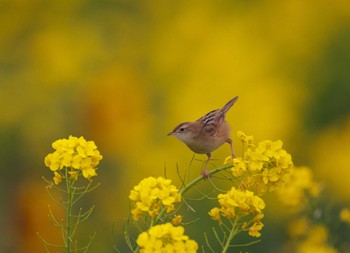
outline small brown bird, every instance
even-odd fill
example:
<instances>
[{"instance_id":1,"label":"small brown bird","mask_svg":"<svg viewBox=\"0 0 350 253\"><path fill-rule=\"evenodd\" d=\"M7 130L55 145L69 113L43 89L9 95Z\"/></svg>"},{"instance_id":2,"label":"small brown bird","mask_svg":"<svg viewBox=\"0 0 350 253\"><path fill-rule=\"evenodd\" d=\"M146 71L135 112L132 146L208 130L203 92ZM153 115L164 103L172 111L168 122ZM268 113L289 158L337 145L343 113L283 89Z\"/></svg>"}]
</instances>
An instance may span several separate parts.
<instances>
[{"instance_id":1,"label":"small brown bird","mask_svg":"<svg viewBox=\"0 0 350 253\"><path fill-rule=\"evenodd\" d=\"M183 142L194 152L200 154L205 154L209 157L206 161L202 170L202 175L205 177L209 177L206 167L211 157L211 153L222 145L226 142L230 144L232 157L235 157L233 147L232 141L230 137L230 129L229 125L225 119L225 115L227 112L237 100L239 96L236 96L220 109L214 110L208 113L194 122L185 122L180 124L171 132L167 136L172 135L178 139Z\"/></svg>"}]
</instances>

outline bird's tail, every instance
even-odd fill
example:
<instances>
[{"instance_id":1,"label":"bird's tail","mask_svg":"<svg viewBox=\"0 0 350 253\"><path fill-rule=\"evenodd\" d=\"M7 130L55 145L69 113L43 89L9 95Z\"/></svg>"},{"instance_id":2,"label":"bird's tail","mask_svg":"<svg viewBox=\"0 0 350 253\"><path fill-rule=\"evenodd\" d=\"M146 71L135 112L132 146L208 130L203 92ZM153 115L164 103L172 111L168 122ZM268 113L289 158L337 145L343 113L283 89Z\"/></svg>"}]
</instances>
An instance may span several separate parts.
<instances>
[{"instance_id":1,"label":"bird's tail","mask_svg":"<svg viewBox=\"0 0 350 253\"><path fill-rule=\"evenodd\" d=\"M222 108L220 110L223 115L225 115L227 112L233 105L238 99L238 96L235 97L225 104L226 105Z\"/></svg>"}]
</instances>

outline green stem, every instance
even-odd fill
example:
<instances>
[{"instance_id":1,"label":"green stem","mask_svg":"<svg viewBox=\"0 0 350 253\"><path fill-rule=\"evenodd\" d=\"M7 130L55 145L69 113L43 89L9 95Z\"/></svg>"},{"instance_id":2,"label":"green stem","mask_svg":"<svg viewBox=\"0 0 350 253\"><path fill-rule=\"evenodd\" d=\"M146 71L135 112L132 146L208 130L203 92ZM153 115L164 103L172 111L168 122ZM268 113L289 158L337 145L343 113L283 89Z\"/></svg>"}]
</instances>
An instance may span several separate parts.
<instances>
[{"instance_id":1,"label":"green stem","mask_svg":"<svg viewBox=\"0 0 350 253\"><path fill-rule=\"evenodd\" d=\"M226 253L230 247L230 244L234 236L236 235L237 231L237 225L239 217L237 216L234 221L232 228L229 235L227 239L224 247L222 251L222 253Z\"/></svg>"},{"instance_id":2,"label":"green stem","mask_svg":"<svg viewBox=\"0 0 350 253\"><path fill-rule=\"evenodd\" d=\"M66 177L67 185L68 200L67 205L66 216L67 220L66 229L66 251L67 253L71 253L72 234L71 220L72 216L73 195L73 181Z\"/></svg>"},{"instance_id":3,"label":"green stem","mask_svg":"<svg viewBox=\"0 0 350 253\"><path fill-rule=\"evenodd\" d=\"M179 191L179 193L181 196L185 194L188 190L201 181L206 180L201 174L200 176L199 176L186 185L183 186ZM234 165L230 164L226 164L224 165L219 167L211 170L208 173L209 177L219 172L227 169L232 167Z\"/></svg>"}]
</instances>

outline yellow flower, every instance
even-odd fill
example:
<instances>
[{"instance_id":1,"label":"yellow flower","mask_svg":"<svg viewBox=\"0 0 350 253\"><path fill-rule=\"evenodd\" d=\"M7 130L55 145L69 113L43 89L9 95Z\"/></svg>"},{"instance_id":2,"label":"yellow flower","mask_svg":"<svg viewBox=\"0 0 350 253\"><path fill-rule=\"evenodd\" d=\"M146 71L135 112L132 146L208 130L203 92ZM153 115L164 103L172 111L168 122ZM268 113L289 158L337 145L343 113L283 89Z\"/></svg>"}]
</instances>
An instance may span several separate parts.
<instances>
[{"instance_id":1,"label":"yellow flower","mask_svg":"<svg viewBox=\"0 0 350 253\"><path fill-rule=\"evenodd\" d=\"M165 224L157 225L152 227L146 232L142 232L138 237L136 241L139 247L141 253L162 252L166 253L174 252L193 253L197 252L198 244L193 240L189 239L189 237L184 234L184 228L181 226L174 227L170 222Z\"/></svg>"},{"instance_id":2,"label":"yellow flower","mask_svg":"<svg viewBox=\"0 0 350 253\"><path fill-rule=\"evenodd\" d=\"M233 160L232 156L229 156L225 158L224 163L225 164L233 163L232 162Z\"/></svg>"},{"instance_id":3,"label":"yellow flower","mask_svg":"<svg viewBox=\"0 0 350 253\"><path fill-rule=\"evenodd\" d=\"M253 145L253 138L252 136L248 138L241 130L238 134L239 138L245 143L250 144L248 149L244 153L243 157L238 157L233 159L233 165L232 172L235 177L241 177L242 183L247 189L253 188L260 196L264 194L267 189L271 191L281 188L283 186L291 171L293 166L291 155L282 149L283 144L281 140L275 141L267 140L260 142L257 146Z\"/></svg>"},{"instance_id":4,"label":"yellow flower","mask_svg":"<svg viewBox=\"0 0 350 253\"><path fill-rule=\"evenodd\" d=\"M253 223L253 224L248 230L249 235L253 236L254 237L260 237L261 235L260 231L261 231L264 225L262 224L264 223L258 222L257 223Z\"/></svg>"},{"instance_id":5,"label":"yellow flower","mask_svg":"<svg viewBox=\"0 0 350 253\"><path fill-rule=\"evenodd\" d=\"M247 145L253 146L254 138L252 135L247 136L243 131L238 131L237 134L238 138L244 143L249 144Z\"/></svg>"},{"instance_id":6,"label":"yellow flower","mask_svg":"<svg viewBox=\"0 0 350 253\"><path fill-rule=\"evenodd\" d=\"M255 211L256 212L258 213L265 208L265 202L259 197L255 195L253 197L252 195L250 200L251 202L251 206L254 207Z\"/></svg>"},{"instance_id":7,"label":"yellow flower","mask_svg":"<svg viewBox=\"0 0 350 253\"><path fill-rule=\"evenodd\" d=\"M218 207L214 207L209 213L209 214L213 220L216 220L220 223L218 224L222 224L222 222L220 214L220 209Z\"/></svg>"},{"instance_id":8,"label":"yellow flower","mask_svg":"<svg viewBox=\"0 0 350 253\"><path fill-rule=\"evenodd\" d=\"M263 181L266 185L267 184L270 182L275 182L279 180L279 176L281 169L279 167L275 167L270 169L265 169L262 173Z\"/></svg>"},{"instance_id":9,"label":"yellow flower","mask_svg":"<svg viewBox=\"0 0 350 253\"><path fill-rule=\"evenodd\" d=\"M244 156L244 160L247 162L249 170L252 171L261 171L264 166L266 161L268 161L268 157L261 152L261 148L259 151L260 144L259 146L254 152L252 149L248 149L245 153Z\"/></svg>"},{"instance_id":10,"label":"yellow flower","mask_svg":"<svg viewBox=\"0 0 350 253\"><path fill-rule=\"evenodd\" d=\"M55 171L54 174L53 181L54 179L54 184L58 185L62 180L62 175L59 173Z\"/></svg>"},{"instance_id":11,"label":"yellow flower","mask_svg":"<svg viewBox=\"0 0 350 253\"><path fill-rule=\"evenodd\" d=\"M246 173L247 167L246 163L241 159L243 158L237 157L239 158L234 158L233 161L233 165L234 165L232 169L233 175L237 177L241 176L245 171Z\"/></svg>"},{"instance_id":12,"label":"yellow flower","mask_svg":"<svg viewBox=\"0 0 350 253\"><path fill-rule=\"evenodd\" d=\"M209 214L213 220L217 220L221 225L222 223L221 215L222 216L229 219L233 219L247 217L252 217L250 223L244 222L242 228L247 228L252 221L254 223L252 227L248 229L250 235L258 237L260 235L259 231L261 230L263 226L261 221L264 216L262 211L265 207L265 204L263 200L252 192L248 190L243 190L232 187L231 190L224 194L218 194L218 201L221 207L214 207L209 213Z\"/></svg>"},{"instance_id":13,"label":"yellow flower","mask_svg":"<svg viewBox=\"0 0 350 253\"><path fill-rule=\"evenodd\" d=\"M260 237L261 235L260 231L261 231L264 225L263 224L261 221L265 214L259 213L248 223L249 222L243 222L242 227L241 225L242 230L247 231L249 232L247 233L253 237ZM251 226L249 225L252 223L253 223Z\"/></svg>"},{"instance_id":14,"label":"yellow flower","mask_svg":"<svg viewBox=\"0 0 350 253\"><path fill-rule=\"evenodd\" d=\"M59 163L60 158L58 153L51 153L46 156L44 160L46 166L50 168L51 171L55 171L59 169L61 169L60 166L60 161Z\"/></svg>"},{"instance_id":15,"label":"yellow flower","mask_svg":"<svg viewBox=\"0 0 350 253\"><path fill-rule=\"evenodd\" d=\"M168 213L174 210L174 204L181 201L181 197L178 192L178 189L173 185L171 185L171 179L165 179L162 177L154 178L156 177L149 177L144 179L136 186L131 190L129 195L129 199L133 201L133 206L132 213L134 220L138 220L143 213L147 213L149 215L153 217L157 215L162 207L165 207L167 212Z\"/></svg>"},{"instance_id":16,"label":"yellow flower","mask_svg":"<svg viewBox=\"0 0 350 253\"><path fill-rule=\"evenodd\" d=\"M97 175L96 170L94 168L90 167L84 167L86 168L81 168L82 172L82 174L86 179L90 180L91 178L92 177Z\"/></svg>"},{"instance_id":17,"label":"yellow flower","mask_svg":"<svg viewBox=\"0 0 350 253\"><path fill-rule=\"evenodd\" d=\"M179 225L181 222L183 218L183 216L181 215L174 215L173 219L172 220L172 224L175 225Z\"/></svg>"},{"instance_id":18,"label":"yellow flower","mask_svg":"<svg viewBox=\"0 0 350 253\"><path fill-rule=\"evenodd\" d=\"M96 168L102 158L94 142L92 141L87 141L82 137L78 138L70 135L68 139L60 139L53 142L52 146L55 150L54 152L47 155L44 160L46 166L50 168L51 171L55 171L69 168L78 170L78 172L81 172L84 177L90 180L92 177L97 175ZM78 176L70 177L75 180Z\"/></svg>"},{"instance_id":19,"label":"yellow flower","mask_svg":"<svg viewBox=\"0 0 350 253\"><path fill-rule=\"evenodd\" d=\"M69 171L68 174L69 174L71 179L76 181L78 178L78 172L76 171Z\"/></svg>"},{"instance_id":20,"label":"yellow flower","mask_svg":"<svg viewBox=\"0 0 350 253\"><path fill-rule=\"evenodd\" d=\"M264 218L264 214L262 213L257 214L253 219L253 222L255 223L262 222L260 221Z\"/></svg>"}]
</instances>

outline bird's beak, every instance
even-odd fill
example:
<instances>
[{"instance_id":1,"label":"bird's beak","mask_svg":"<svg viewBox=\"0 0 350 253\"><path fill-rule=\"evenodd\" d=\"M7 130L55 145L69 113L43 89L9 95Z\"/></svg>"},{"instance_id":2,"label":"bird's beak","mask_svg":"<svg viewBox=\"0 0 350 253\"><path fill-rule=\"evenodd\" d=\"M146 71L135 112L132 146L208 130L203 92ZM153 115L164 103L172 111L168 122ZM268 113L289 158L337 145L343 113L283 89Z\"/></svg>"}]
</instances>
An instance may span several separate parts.
<instances>
[{"instance_id":1,"label":"bird's beak","mask_svg":"<svg viewBox=\"0 0 350 253\"><path fill-rule=\"evenodd\" d=\"M174 135L174 132L171 132L166 135L168 136Z\"/></svg>"}]
</instances>

